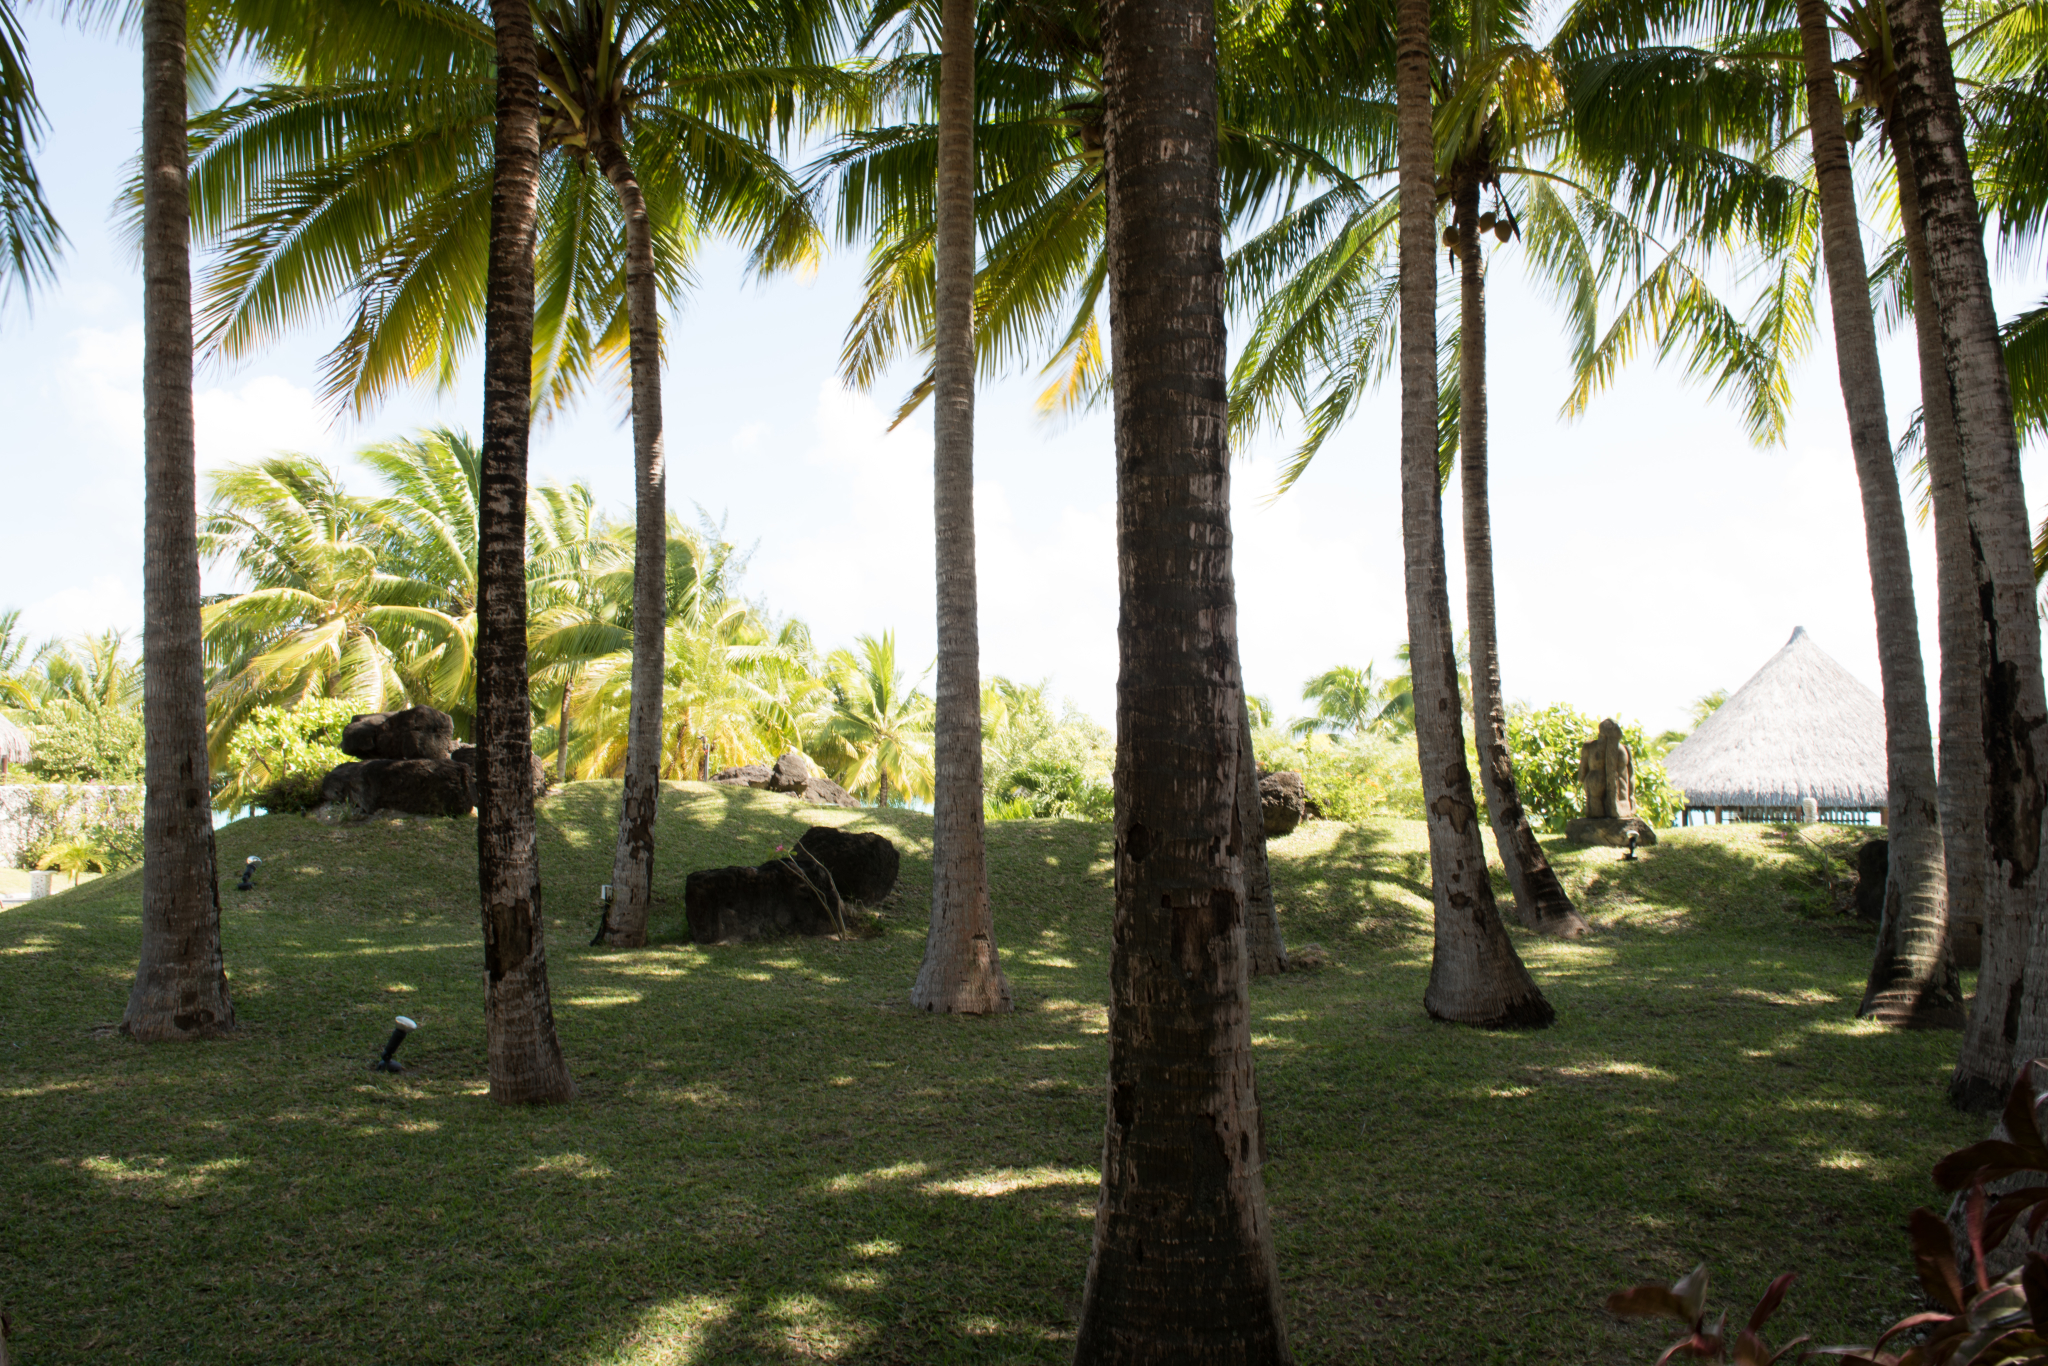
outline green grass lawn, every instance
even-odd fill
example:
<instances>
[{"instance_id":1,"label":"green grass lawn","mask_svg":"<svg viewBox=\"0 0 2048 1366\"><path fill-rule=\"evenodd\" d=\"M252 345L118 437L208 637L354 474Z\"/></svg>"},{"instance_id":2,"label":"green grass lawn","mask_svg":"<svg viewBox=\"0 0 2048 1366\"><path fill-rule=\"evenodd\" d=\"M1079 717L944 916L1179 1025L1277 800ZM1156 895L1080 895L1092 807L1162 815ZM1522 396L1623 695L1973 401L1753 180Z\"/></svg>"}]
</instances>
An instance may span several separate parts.
<instances>
[{"instance_id":1,"label":"green grass lawn","mask_svg":"<svg viewBox=\"0 0 2048 1366\"><path fill-rule=\"evenodd\" d=\"M654 946L633 953L586 948L610 865L616 784L564 788L543 806L544 876L556 1018L580 1097L571 1107L511 1112L486 1100L472 822L390 819L332 828L293 816L244 820L220 831L221 867L263 856L257 891L224 890L226 955L242 1030L228 1042L143 1048L117 1034L138 941L136 877L126 873L0 914L0 1288L23 1366L84 1362L1058 1362L1066 1359L1087 1260L1102 1124L1110 883L1106 826L1029 821L989 827L998 934L1017 1009L1005 1019L928 1018L908 1008L929 894L927 817L806 807L768 793L687 784L664 789ZM1302 1362L1649 1362L1665 1339L1600 1310L1609 1290L1707 1262L1737 1319L1776 1271L1802 1273L1781 1321L1826 1341L1863 1340L1915 1304L1900 1227L1911 1206L1934 1200L1927 1167L1984 1128L1942 1100L1956 1035L1896 1033L1853 1022L1869 937L1833 909L1824 879L1853 837L1752 827L1668 835L1632 865L1608 849L1552 852L1597 932L1575 945L1515 937L1559 1017L1545 1033L1489 1034L1431 1023L1419 1006L1431 953L1422 827L1310 825L1272 847L1286 937L1325 949L1324 966L1252 986L1273 1217L1290 1327ZM905 850L904 875L872 938L702 950L682 942L681 881L689 868L764 860L810 821L883 830ZM400 1078L364 1070L399 1011L419 1020Z\"/></svg>"}]
</instances>

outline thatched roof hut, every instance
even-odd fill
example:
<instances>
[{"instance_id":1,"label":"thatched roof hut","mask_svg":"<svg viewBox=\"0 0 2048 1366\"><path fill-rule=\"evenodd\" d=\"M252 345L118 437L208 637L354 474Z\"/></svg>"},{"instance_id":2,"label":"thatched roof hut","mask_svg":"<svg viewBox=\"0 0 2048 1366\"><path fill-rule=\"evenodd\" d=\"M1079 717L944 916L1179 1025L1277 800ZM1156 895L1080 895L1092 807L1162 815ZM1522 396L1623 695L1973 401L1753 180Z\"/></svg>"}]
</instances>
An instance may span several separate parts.
<instances>
[{"instance_id":1,"label":"thatched roof hut","mask_svg":"<svg viewBox=\"0 0 2048 1366\"><path fill-rule=\"evenodd\" d=\"M1884 811L1888 796L1885 727L1881 699L1818 647L1801 626L1782 649L1663 760L1671 781L1685 791L1688 808L1741 808L1746 819L1773 819L1796 813L1804 799L1813 797L1822 811Z\"/></svg>"},{"instance_id":2,"label":"thatched roof hut","mask_svg":"<svg viewBox=\"0 0 2048 1366\"><path fill-rule=\"evenodd\" d=\"M25 763L31 756L31 747L29 737L23 730L7 719L4 714L0 714L0 773L4 773L10 764Z\"/></svg>"}]
</instances>

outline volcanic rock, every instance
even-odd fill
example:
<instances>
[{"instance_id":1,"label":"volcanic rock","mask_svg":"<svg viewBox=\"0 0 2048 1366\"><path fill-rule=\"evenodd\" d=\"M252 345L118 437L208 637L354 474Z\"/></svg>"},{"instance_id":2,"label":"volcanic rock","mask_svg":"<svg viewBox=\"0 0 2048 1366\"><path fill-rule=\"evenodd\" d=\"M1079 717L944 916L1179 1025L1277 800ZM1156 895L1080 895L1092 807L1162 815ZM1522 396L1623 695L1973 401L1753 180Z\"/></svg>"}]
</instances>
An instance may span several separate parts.
<instances>
[{"instance_id":1,"label":"volcanic rock","mask_svg":"<svg viewBox=\"0 0 2048 1366\"><path fill-rule=\"evenodd\" d=\"M473 808L469 769L449 759L412 758L408 759L374 759L340 765L331 770L323 781L323 801L345 805L364 814L386 809L421 815L462 816Z\"/></svg>"},{"instance_id":2,"label":"volcanic rock","mask_svg":"<svg viewBox=\"0 0 2048 1366\"><path fill-rule=\"evenodd\" d=\"M1307 814L1307 797L1302 775L1293 771L1280 771L1260 776L1259 789L1265 835L1269 838L1284 836L1292 832Z\"/></svg>"},{"instance_id":3,"label":"volcanic rock","mask_svg":"<svg viewBox=\"0 0 2048 1366\"><path fill-rule=\"evenodd\" d=\"M848 832L825 826L814 826L797 841L796 852L813 858L829 872L839 893L846 901L873 904L885 897L895 886L900 866L900 854L893 844L881 834Z\"/></svg>"},{"instance_id":4,"label":"volcanic rock","mask_svg":"<svg viewBox=\"0 0 2048 1366\"><path fill-rule=\"evenodd\" d=\"M689 872L685 884L685 909L693 941L704 944L731 943L793 935L822 936L839 932L844 914L844 901L836 897L815 863L807 872L796 859L778 859L757 867L726 867Z\"/></svg>"},{"instance_id":5,"label":"volcanic rock","mask_svg":"<svg viewBox=\"0 0 2048 1366\"><path fill-rule=\"evenodd\" d=\"M448 760L455 746L453 720L447 713L427 706L415 706L401 711L356 715L344 728L341 744L344 753L360 759L419 759Z\"/></svg>"}]
</instances>

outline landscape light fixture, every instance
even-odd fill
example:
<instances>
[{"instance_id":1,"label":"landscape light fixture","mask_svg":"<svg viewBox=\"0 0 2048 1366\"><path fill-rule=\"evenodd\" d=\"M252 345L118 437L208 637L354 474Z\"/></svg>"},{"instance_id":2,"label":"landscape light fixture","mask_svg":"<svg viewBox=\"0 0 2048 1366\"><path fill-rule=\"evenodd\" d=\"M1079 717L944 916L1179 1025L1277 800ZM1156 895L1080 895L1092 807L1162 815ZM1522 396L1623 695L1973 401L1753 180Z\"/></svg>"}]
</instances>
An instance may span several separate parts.
<instances>
[{"instance_id":1,"label":"landscape light fixture","mask_svg":"<svg viewBox=\"0 0 2048 1366\"><path fill-rule=\"evenodd\" d=\"M247 858L244 864L240 880L236 886L237 890L243 891L252 890L254 885L253 881L256 869L262 861L259 857L252 855Z\"/></svg>"},{"instance_id":2,"label":"landscape light fixture","mask_svg":"<svg viewBox=\"0 0 2048 1366\"><path fill-rule=\"evenodd\" d=\"M380 1058L370 1064L370 1070L393 1073L402 1072L405 1068L394 1060L394 1056L410 1032L418 1027L415 1021L401 1014L395 1018L395 1027L386 1044Z\"/></svg>"},{"instance_id":3,"label":"landscape light fixture","mask_svg":"<svg viewBox=\"0 0 2048 1366\"><path fill-rule=\"evenodd\" d=\"M602 884L600 888L600 901L601 913L599 923L590 945L595 947L604 944L609 928L609 915L614 899L613 884Z\"/></svg>"},{"instance_id":4,"label":"landscape light fixture","mask_svg":"<svg viewBox=\"0 0 2048 1366\"><path fill-rule=\"evenodd\" d=\"M1638 832L1630 830L1627 836L1627 850L1624 856L1624 861L1637 861Z\"/></svg>"}]
</instances>

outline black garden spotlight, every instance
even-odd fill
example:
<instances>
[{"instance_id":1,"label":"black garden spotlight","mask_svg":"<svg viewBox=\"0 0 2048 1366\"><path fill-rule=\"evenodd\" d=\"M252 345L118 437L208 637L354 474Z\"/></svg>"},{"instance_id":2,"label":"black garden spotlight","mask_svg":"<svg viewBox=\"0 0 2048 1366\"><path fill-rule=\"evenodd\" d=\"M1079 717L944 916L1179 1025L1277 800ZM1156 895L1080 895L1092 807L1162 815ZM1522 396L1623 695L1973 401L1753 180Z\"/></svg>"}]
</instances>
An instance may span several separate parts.
<instances>
[{"instance_id":1,"label":"black garden spotlight","mask_svg":"<svg viewBox=\"0 0 2048 1366\"><path fill-rule=\"evenodd\" d=\"M1638 832L1630 830L1627 836L1627 850L1624 856L1624 861L1637 861Z\"/></svg>"},{"instance_id":2,"label":"black garden spotlight","mask_svg":"<svg viewBox=\"0 0 2048 1366\"><path fill-rule=\"evenodd\" d=\"M254 879L256 868L263 862L259 857L251 855L246 860L236 889L242 891L252 890L254 886Z\"/></svg>"},{"instance_id":3,"label":"black garden spotlight","mask_svg":"<svg viewBox=\"0 0 2048 1366\"><path fill-rule=\"evenodd\" d=\"M393 1073L403 1072L404 1066L395 1061L394 1056L410 1032L418 1027L415 1021L401 1014L395 1018L395 1026L385 1046L381 1057L370 1064L370 1070Z\"/></svg>"}]
</instances>

